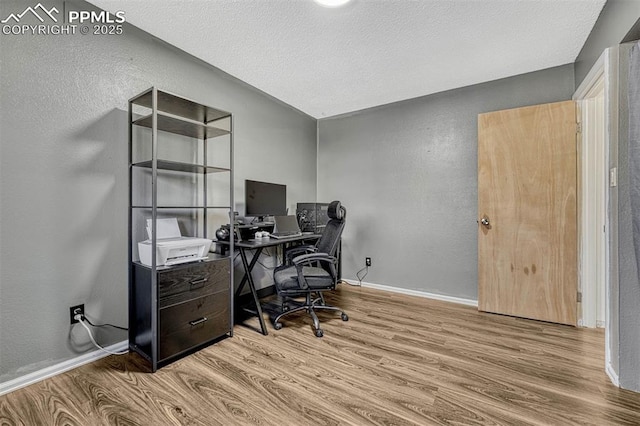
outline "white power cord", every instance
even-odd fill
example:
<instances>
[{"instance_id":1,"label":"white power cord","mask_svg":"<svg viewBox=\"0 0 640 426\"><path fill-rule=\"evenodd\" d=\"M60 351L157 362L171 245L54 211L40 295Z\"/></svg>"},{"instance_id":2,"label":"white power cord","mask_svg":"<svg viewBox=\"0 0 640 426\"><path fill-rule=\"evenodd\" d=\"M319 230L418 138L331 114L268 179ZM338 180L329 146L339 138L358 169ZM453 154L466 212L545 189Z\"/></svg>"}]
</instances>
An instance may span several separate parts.
<instances>
[{"instance_id":1,"label":"white power cord","mask_svg":"<svg viewBox=\"0 0 640 426\"><path fill-rule=\"evenodd\" d=\"M124 355L128 353L130 351L126 350L119 352L115 352L104 348L97 343L94 338L91 331L87 325L85 324L84 317L82 314L78 314L74 316L74 319L78 321L87 331L91 341L97 348L107 353L114 355Z\"/></svg>"}]
</instances>

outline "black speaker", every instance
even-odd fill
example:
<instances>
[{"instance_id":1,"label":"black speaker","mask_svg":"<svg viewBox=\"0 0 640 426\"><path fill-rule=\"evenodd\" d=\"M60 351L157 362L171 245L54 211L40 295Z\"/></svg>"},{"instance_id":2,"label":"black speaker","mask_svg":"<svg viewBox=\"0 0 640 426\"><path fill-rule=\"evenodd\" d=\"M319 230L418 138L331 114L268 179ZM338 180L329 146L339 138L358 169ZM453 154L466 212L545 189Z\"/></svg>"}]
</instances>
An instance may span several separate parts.
<instances>
[{"instance_id":1,"label":"black speaker","mask_svg":"<svg viewBox=\"0 0 640 426\"><path fill-rule=\"evenodd\" d=\"M329 205L329 203L297 203L296 215L297 217L299 226L302 232L307 232L322 233L329 220L327 213Z\"/></svg>"}]
</instances>

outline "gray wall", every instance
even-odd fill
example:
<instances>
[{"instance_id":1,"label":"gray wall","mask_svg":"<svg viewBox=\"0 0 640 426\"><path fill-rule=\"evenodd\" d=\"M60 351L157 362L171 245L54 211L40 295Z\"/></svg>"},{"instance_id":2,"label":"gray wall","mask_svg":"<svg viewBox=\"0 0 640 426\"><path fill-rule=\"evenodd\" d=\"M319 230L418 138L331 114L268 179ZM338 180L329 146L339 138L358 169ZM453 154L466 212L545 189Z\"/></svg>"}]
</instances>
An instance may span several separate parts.
<instances>
[{"instance_id":1,"label":"gray wall","mask_svg":"<svg viewBox=\"0 0 640 426\"><path fill-rule=\"evenodd\" d=\"M355 280L357 271L363 267L365 255L374 258L365 282L477 300L477 114L485 112L570 99L574 90L574 73L573 64L563 66L459 89L367 110L353 114L321 120L319 124L318 171L318 196L321 201L339 199L348 207L348 221L343 242L343 277Z\"/></svg>"},{"instance_id":2,"label":"gray wall","mask_svg":"<svg viewBox=\"0 0 640 426\"><path fill-rule=\"evenodd\" d=\"M93 350L79 325L70 330L68 307L85 302L87 311L95 321L127 325L127 205L128 201L127 162L127 99L153 85L234 113L235 125L236 200L242 215L243 185L245 177L288 184L288 203L291 209L299 201L313 200L316 196L316 121L243 83L126 24L124 35L100 36L95 35L2 36L0 58L0 138L0 383ZM23 1L2 1L2 11L22 11L26 5ZM114 333L99 335L103 343L110 344L126 339L126 333ZM68 2L66 8L92 10L93 6L83 2Z\"/></svg>"},{"instance_id":3,"label":"gray wall","mask_svg":"<svg viewBox=\"0 0 640 426\"><path fill-rule=\"evenodd\" d=\"M625 39L629 31L640 16L640 1L636 0L608 0L577 58L575 62L575 84L577 88L605 49L619 44Z\"/></svg>"},{"instance_id":4,"label":"gray wall","mask_svg":"<svg viewBox=\"0 0 640 426\"><path fill-rule=\"evenodd\" d=\"M631 49L631 45L624 45L619 47L617 60L618 72L618 102L619 108L617 158L618 175L617 200L617 242L618 266L619 340L619 369L618 374L621 387L634 390L640 391L640 282L636 260L636 252L634 248L634 231L638 235L639 230L633 227L632 198L638 196L638 188L633 188L633 183L639 178L631 175L630 164L629 102L640 102L637 98L629 99L629 57ZM637 50L640 46L635 45L635 61L638 61ZM636 141L638 135L634 134Z\"/></svg>"}]
</instances>

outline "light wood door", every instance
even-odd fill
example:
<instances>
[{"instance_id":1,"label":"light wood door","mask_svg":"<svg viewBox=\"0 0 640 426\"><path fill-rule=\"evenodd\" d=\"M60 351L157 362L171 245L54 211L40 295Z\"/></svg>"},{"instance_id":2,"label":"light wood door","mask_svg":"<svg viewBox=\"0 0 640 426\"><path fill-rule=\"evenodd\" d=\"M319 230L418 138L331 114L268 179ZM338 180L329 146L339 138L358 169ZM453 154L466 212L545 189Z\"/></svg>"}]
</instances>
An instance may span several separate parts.
<instances>
[{"instance_id":1,"label":"light wood door","mask_svg":"<svg viewBox=\"0 0 640 426\"><path fill-rule=\"evenodd\" d=\"M576 192L577 179L576 126L576 107L574 101L569 101L480 114L478 120L478 182L479 186L478 209L479 218L478 235L479 310L570 325L576 325L577 299L577 233Z\"/></svg>"}]
</instances>

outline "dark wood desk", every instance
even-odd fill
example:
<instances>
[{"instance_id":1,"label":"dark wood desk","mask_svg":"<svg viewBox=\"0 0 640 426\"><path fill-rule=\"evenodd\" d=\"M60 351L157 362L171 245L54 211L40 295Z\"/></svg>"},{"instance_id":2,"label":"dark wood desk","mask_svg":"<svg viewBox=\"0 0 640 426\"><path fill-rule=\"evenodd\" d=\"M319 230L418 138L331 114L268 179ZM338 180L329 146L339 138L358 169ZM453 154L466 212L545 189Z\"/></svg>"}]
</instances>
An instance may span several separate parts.
<instances>
[{"instance_id":1,"label":"dark wood desk","mask_svg":"<svg viewBox=\"0 0 640 426\"><path fill-rule=\"evenodd\" d=\"M255 311L247 308L242 308L246 311L252 314L257 315L260 323L261 331L262 335L268 335L267 327L263 317L263 312L251 273L261 254L263 249L268 247L281 246L285 247L289 244L303 242L307 241L311 243L321 237L317 234L304 234L301 236L277 239L273 238L265 238L234 242L234 248L238 248L245 273L238 287L235 292L234 300L238 300L243 288L248 282L255 306ZM247 254L248 251L254 251L251 261L248 261ZM217 241L215 243L228 245L230 243L223 241Z\"/></svg>"}]
</instances>

